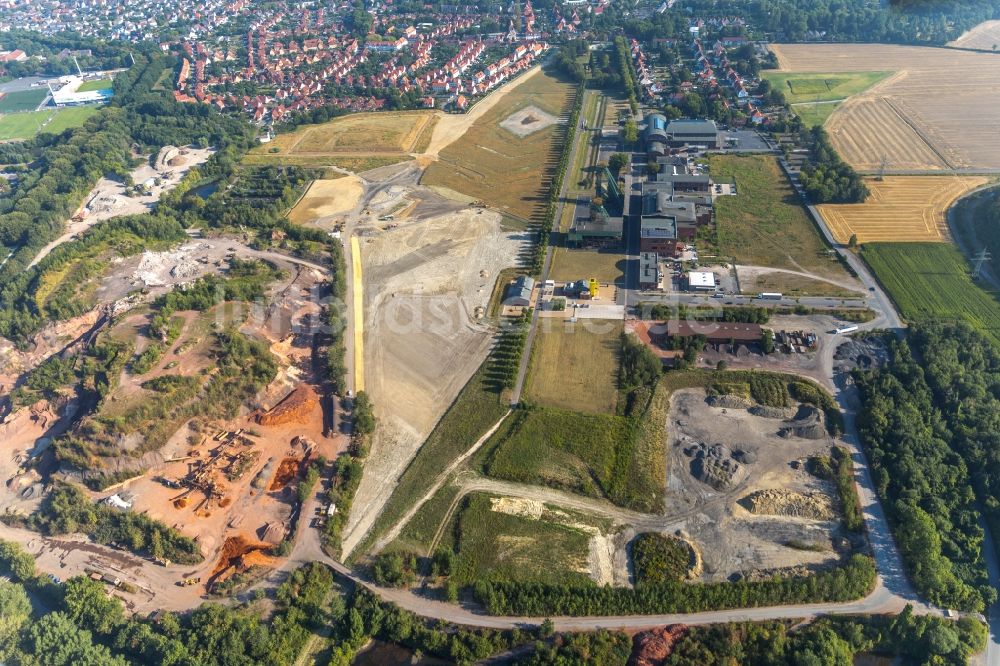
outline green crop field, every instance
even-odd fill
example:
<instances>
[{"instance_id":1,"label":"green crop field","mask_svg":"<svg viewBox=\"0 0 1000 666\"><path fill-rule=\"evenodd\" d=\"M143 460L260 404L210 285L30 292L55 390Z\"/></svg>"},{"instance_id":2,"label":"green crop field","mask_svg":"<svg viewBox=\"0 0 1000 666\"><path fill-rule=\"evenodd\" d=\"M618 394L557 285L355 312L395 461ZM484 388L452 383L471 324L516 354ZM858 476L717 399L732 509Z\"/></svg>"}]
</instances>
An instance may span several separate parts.
<instances>
[{"instance_id":1,"label":"green crop field","mask_svg":"<svg viewBox=\"0 0 1000 666\"><path fill-rule=\"evenodd\" d=\"M827 119L839 105L839 101L863 91L888 76L892 72L874 71L873 72L827 73L808 73L764 72L762 76L771 82L774 87L782 91L787 101L793 105L793 110L807 127L824 124ZM818 105L812 102L826 102Z\"/></svg>"},{"instance_id":2,"label":"green crop field","mask_svg":"<svg viewBox=\"0 0 1000 666\"><path fill-rule=\"evenodd\" d=\"M811 127L817 125L823 125L827 119L840 104L839 102L828 102L819 104L805 103L795 104L791 107L793 112L801 119L805 127Z\"/></svg>"},{"instance_id":3,"label":"green crop field","mask_svg":"<svg viewBox=\"0 0 1000 666\"><path fill-rule=\"evenodd\" d=\"M865 90L892 73L887 71L871 71L870 72L814 73L764 72L761 76L770 81L773 87L781 91L789 103L812 102L844 99Z\"/></svg>"},{"instance_id":4,"label":"green crop field","mask_svg":"<svg viewBox=\"0 0 1000 666\"><path fill-rule=\"evenodd\" d=\"M83 92L104 90L113 88L113 83L111 79L99 79L85 82L78 88L78 92Z\"/></svg>"},{"instance_id":5,"label":"green crop field","mask_svg":"<svg viewBox=\"0 0 1000 666\"><path fill-rule=\"evenodd\" d=\"M710 172L715 182L736 184L737 195L718 197L715 203L719 255L735 258L736 263L812 272L823 277L848 280L848 274L830 252L773 156L759 156L712 155L709 159Z\"/></svg>"},{"instance_id":6,"label":"green crop field","mask_svg":"<svg viewBox=\"0 0 1000 666\"><path fill-rule=\"evenodd\" d=\"M940 320L964 320L1000 342L1000 304L994 294L986 291L971 279L967 261L954 246L943 243L865 243L862 248L861 256L873 270L896 304L902 316L911 321Z\"/></svg>"},{"instance_id":7,"label":"green crop field","mask_svg":"<svg viewBox=\"0 0 1000 666\"><path fill-rule=\"evenodd\" d=\"M590 534L579 526L563 524L542 518L537 520L494 510L489 495L472 494L465 501L465 505L454 517L450 532L458 551L453 575L458 584L471 584L483 580L502 580L574 584L592 584L588 574L588 548Z\"/></svg>"},{"instance_id":8,"label":"green crop field","mask_svg":"<svg viewBox=\"0 0 1000 666\"><path fill-rule=\"evenodd\" d=\"M88 118L97 113L98 107L75 107L57 110L53 109L9 114L0 116L0 141L29 139L40 131L56 134L60 133L66 129L80 126Z\"/></svg>"},{"instance_id":9,"label":"green crop field","mask_svg":"<svg viewBox=\"0 0 1000 666\"><path fill-rule=\"evenodd\" d=\"M25 111L34 111L45 98L48 92L45 88L41 88L7 93L0 97L0 113L13 113Z\"/></svg>"}]
</instances>

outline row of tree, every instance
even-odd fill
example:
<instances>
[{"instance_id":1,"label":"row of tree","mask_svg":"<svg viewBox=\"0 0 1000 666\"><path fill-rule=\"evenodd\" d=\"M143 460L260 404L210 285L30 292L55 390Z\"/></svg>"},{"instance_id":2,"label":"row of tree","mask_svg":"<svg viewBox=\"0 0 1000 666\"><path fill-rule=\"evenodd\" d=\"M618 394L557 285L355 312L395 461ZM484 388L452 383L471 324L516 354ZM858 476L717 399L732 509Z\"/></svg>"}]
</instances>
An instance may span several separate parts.
<instances>
[{"instance_id":1,"label":"row of tree","mask_svg":"<svg viewBox=\"0 0 1000 666\"><path fill-rule=\"evenodd\" d=\"M812 127L806 136L811 150L811 162L804 166L800 174L801 183L813 203L863 203L870 193L859 174L849 165L843 161L833 147L825 130L819 125Z\"/></svg>"}]
</instances>

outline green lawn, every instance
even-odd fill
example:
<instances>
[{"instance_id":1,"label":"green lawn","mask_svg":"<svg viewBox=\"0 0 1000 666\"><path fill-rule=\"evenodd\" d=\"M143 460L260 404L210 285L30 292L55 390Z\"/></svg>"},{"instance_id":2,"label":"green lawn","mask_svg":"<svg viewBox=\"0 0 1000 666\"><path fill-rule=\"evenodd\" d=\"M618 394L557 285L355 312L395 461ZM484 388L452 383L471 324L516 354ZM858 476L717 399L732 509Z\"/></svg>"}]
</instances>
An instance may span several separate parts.
<instances>
[{"instance_id":1,"label":"green lawn","mask_svg":"<svg viewBox=\"0 0 1000 666\"><path fill-rule=\"evenodd\" d=\"M457 552L453 576L460 585L473 584L482 580L507 581L531 581L536 582L591 585L592 581L587 574L589 533L581 528L545 519L545 514L537 520L492 510L491 497L481 494L473 494L468 497L450 526Z\"/></svg>"},{"instance_id":2,"label":"green lawn","mask_svg":"<svg viewBox=\"0 0 1000 666\"><path fill-rule=\"evenodd\" d=\"M45 98L48 92L45 88L6 93L0 100L0 113L14 113L24 111L34 111Z\"/></svg>"},{"instance_id":3,"label":"green lawn","mask_svg":"<svg viewBox=\"0 0 1000 666\"><path fill-rule=\"evenodd\" d=\"M905 319L916 322L935 319L948 320L965 320L1000 343L1000 306L994 294L983 289L971 279L967 261L953 245L942 243L867 243L862 246L861 256L867 262L896 304Z\"/></svg>"},{"instance_id":4,"label":"green lawn","mask_svg":"<svg viewBox=\"0 0 1000 666\"><path fill-rule=\"evenodd\" d=\"M57 134L69 128L78 127L99 110L97 107L75 107L58 110L54 109L8 114L0 116L0 141L29 139L37 134L39 130L50 133Z\"/></svg>"},{"instance_id":5,"label":"green lawn","mask_svg":"<svg viewBox=\"0 0 1000 666\"><path fill-rule=\"evenodd\" d=\"M622 251L616 250L601 251L586 249L573 249L559 247L554 250L550 277L557 281L569 281L583 279L595 278L602 283L620 283L624 281L624 271L626 260ZM573 211L575 206L567 205L566 209Z\"/></svg>"},{"instance_id":6,"label":"green lawn","mask_svg":"<svg viewBox=\"0 0 1000 666\"><path fill-rule=\"evenodd\" d=\"M763 72L762 76L771 82L774 87L782 91L787 101L793 105L792 109L801 119L805 126L823 125L840 103L810 104L814 102L841 100L864 91L893 72L884 71L836 73L809 73Z\"/></svg>"},{"instance_id":7,"label":"green lawn","mask_svg":"<svg viewBox=\"0 0 1000 666\"><path fill-rule=\"evenodd\" d=\"M558 487L591 497L607 497L620 504L628 504L628 471L638 434L636 420L612 415L588 414L540 407L516 414L516 420L508 431L498 433L501 442L485 464L485 471L489 476L517 482Z\"/></svg>"},{"instance_id":8,"label":"green lawn","mask_svg":"<svg viewBox=\"0 0 1000 666\"><path fill-rule=\"evenodd\" d=\"M111 79L99 79L85 82L78 88L78 92L83 92L104 90L113 88L113 83Z\"/></svg>"},{"instance_id":9,"label":"green lawn","mask_svg":"<svg viewBox=\"0 0 1000 666\"><path fill-rule=\"evenodd\" d=\"M848 279L848 274L831 255L827 246L774 158L770 156L713 155L709 158L710 172L716 182L737 184L737 195L717 197L715 204L719 254L724 257L735 257L737 263L812 272L828 278Z\"/></svg>"},{"instance_id":10,"label":"green lawn","mask_svg":"<svg viewBox=\"0 0 1000 666\"><path fill-rule=\"evenodd\" d=\"M871 72L814 73L763 72L762 77L770 81L774 87L782 91L787 101L792 104L806 102L844 99L861 92L893 73L888 71L869 71Z\"/></svg>"},{"instance_id":11,"label":"green lawn","mask_svg":"<svg viewBox=\"0 0 1000 666\"><path fill-rule=\"evenodd\" d=\"M839 101L834 103L825 103L817 104L805 103L793 105L792 110L802 121L805 127L811 127L824 124L829 116L841 105Z\"/></svg>"}]
</instances>

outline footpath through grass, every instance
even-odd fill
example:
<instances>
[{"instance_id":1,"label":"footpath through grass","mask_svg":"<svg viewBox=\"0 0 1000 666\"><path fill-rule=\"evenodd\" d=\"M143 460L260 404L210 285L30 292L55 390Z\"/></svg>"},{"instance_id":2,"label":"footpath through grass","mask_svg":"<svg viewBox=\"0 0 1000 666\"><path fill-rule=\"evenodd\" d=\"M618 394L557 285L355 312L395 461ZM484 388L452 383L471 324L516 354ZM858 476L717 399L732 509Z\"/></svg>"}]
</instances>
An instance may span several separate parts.
<instances>
[{"instance_id":1,"label":"footpath through grass","mask_svg":"<svg viewBox=\"0 0 1000 666\"><path fill-rule=\"evenodd\" d=\"M486 378L488 361L473 376L459 394L401 476L396 488L365 539L354 549L351 560L363 556L379 537L391 528L427 491L436 477L453 461L468 449L500 419L507 410L507 405L502 402L501 395L495 388L495 384Z\"/></svg>"},{"instance_id":2,"label":"footpath through grass","mask_svg":"<svg viewBox=\"0 0 1000 666\"><path fill-rule=\"evenodd\" d=\"M954 246L944 243L867 243L862 246L861 256L875 273L882 286L886 289L904 318L913 322L934 320L963 321L982 331L996 342L1000 343L1000 307L995 294L985 290L970 278L968 262Z\"/></svg>"}]
</instances>

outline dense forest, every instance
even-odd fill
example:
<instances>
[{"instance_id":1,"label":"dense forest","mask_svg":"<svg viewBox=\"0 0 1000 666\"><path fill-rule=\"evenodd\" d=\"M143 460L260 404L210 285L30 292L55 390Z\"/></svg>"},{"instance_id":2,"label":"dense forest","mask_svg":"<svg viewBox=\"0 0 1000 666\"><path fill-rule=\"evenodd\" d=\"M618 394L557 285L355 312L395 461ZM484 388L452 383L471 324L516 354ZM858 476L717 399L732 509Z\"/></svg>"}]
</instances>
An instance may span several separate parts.
<instances>
[{"instance_id":1,"label":"dense forest","mask_svg":"<svg viewBox=\"0 0 1000 666\"><path fill-rule=\"evenodd\" d=\"M921 44L943 44L982 21L1000 18L1000 7L989 0L945 0L938 2L871 3L866 0L805 0L794 2L783 0L760 0L748 3L742 0L686 0L683 12L654 13L647 17L637 17L628 4L612 4L595 23L596 30L613 34L619 29L640 39L665 38L688 38L688 17L740 17L745 20L754 36L777 42L793 42L811 40L842 42L875 42Z\"/></svg>"},{"instance_id":2,"label":"dense forest","mask_svg":"<svg viewBox=\"0 0 1000 666\"><path fill-rule=\"evenodd\" d=\"M931 602L942 606L981 610L996 599L997 592L987 584L981 512L995 532L1000 526L1000 352L981 334L964 324L937 323L911 327L908 341L890 340L891 362L887 367L857 374L856 379L865 406L859 420L860 435L869 452L874 479L896 533L897 541L917 590Z\"/></svg>"},{"instance_id":3,"label":"dense forest","mask_svg":"<svg viewBox=\"0 0 1000 666\"><path fill-rule=\"evenodd\" d=\"M532 640L537 634L518 631L467 630L444 623L429 623L364 591L351 592L336 585L330 568L314 562L292 572L267 600L262 590L243 605L204 604L188 614L160 613L154 621L127 614L120 598L108 595L105 583L77 576L60 585L36 572L33 558L14 543L0 541L0 574L12 576L13 580L0 579L0 662L17 666L43 666L156 664L164 666L279 666L294 664L311 639L319 638L319 662L339 666L351 665L357 653L374 638L404 646L453 663L468 664Z\"/></svg>"}]
</instances>

